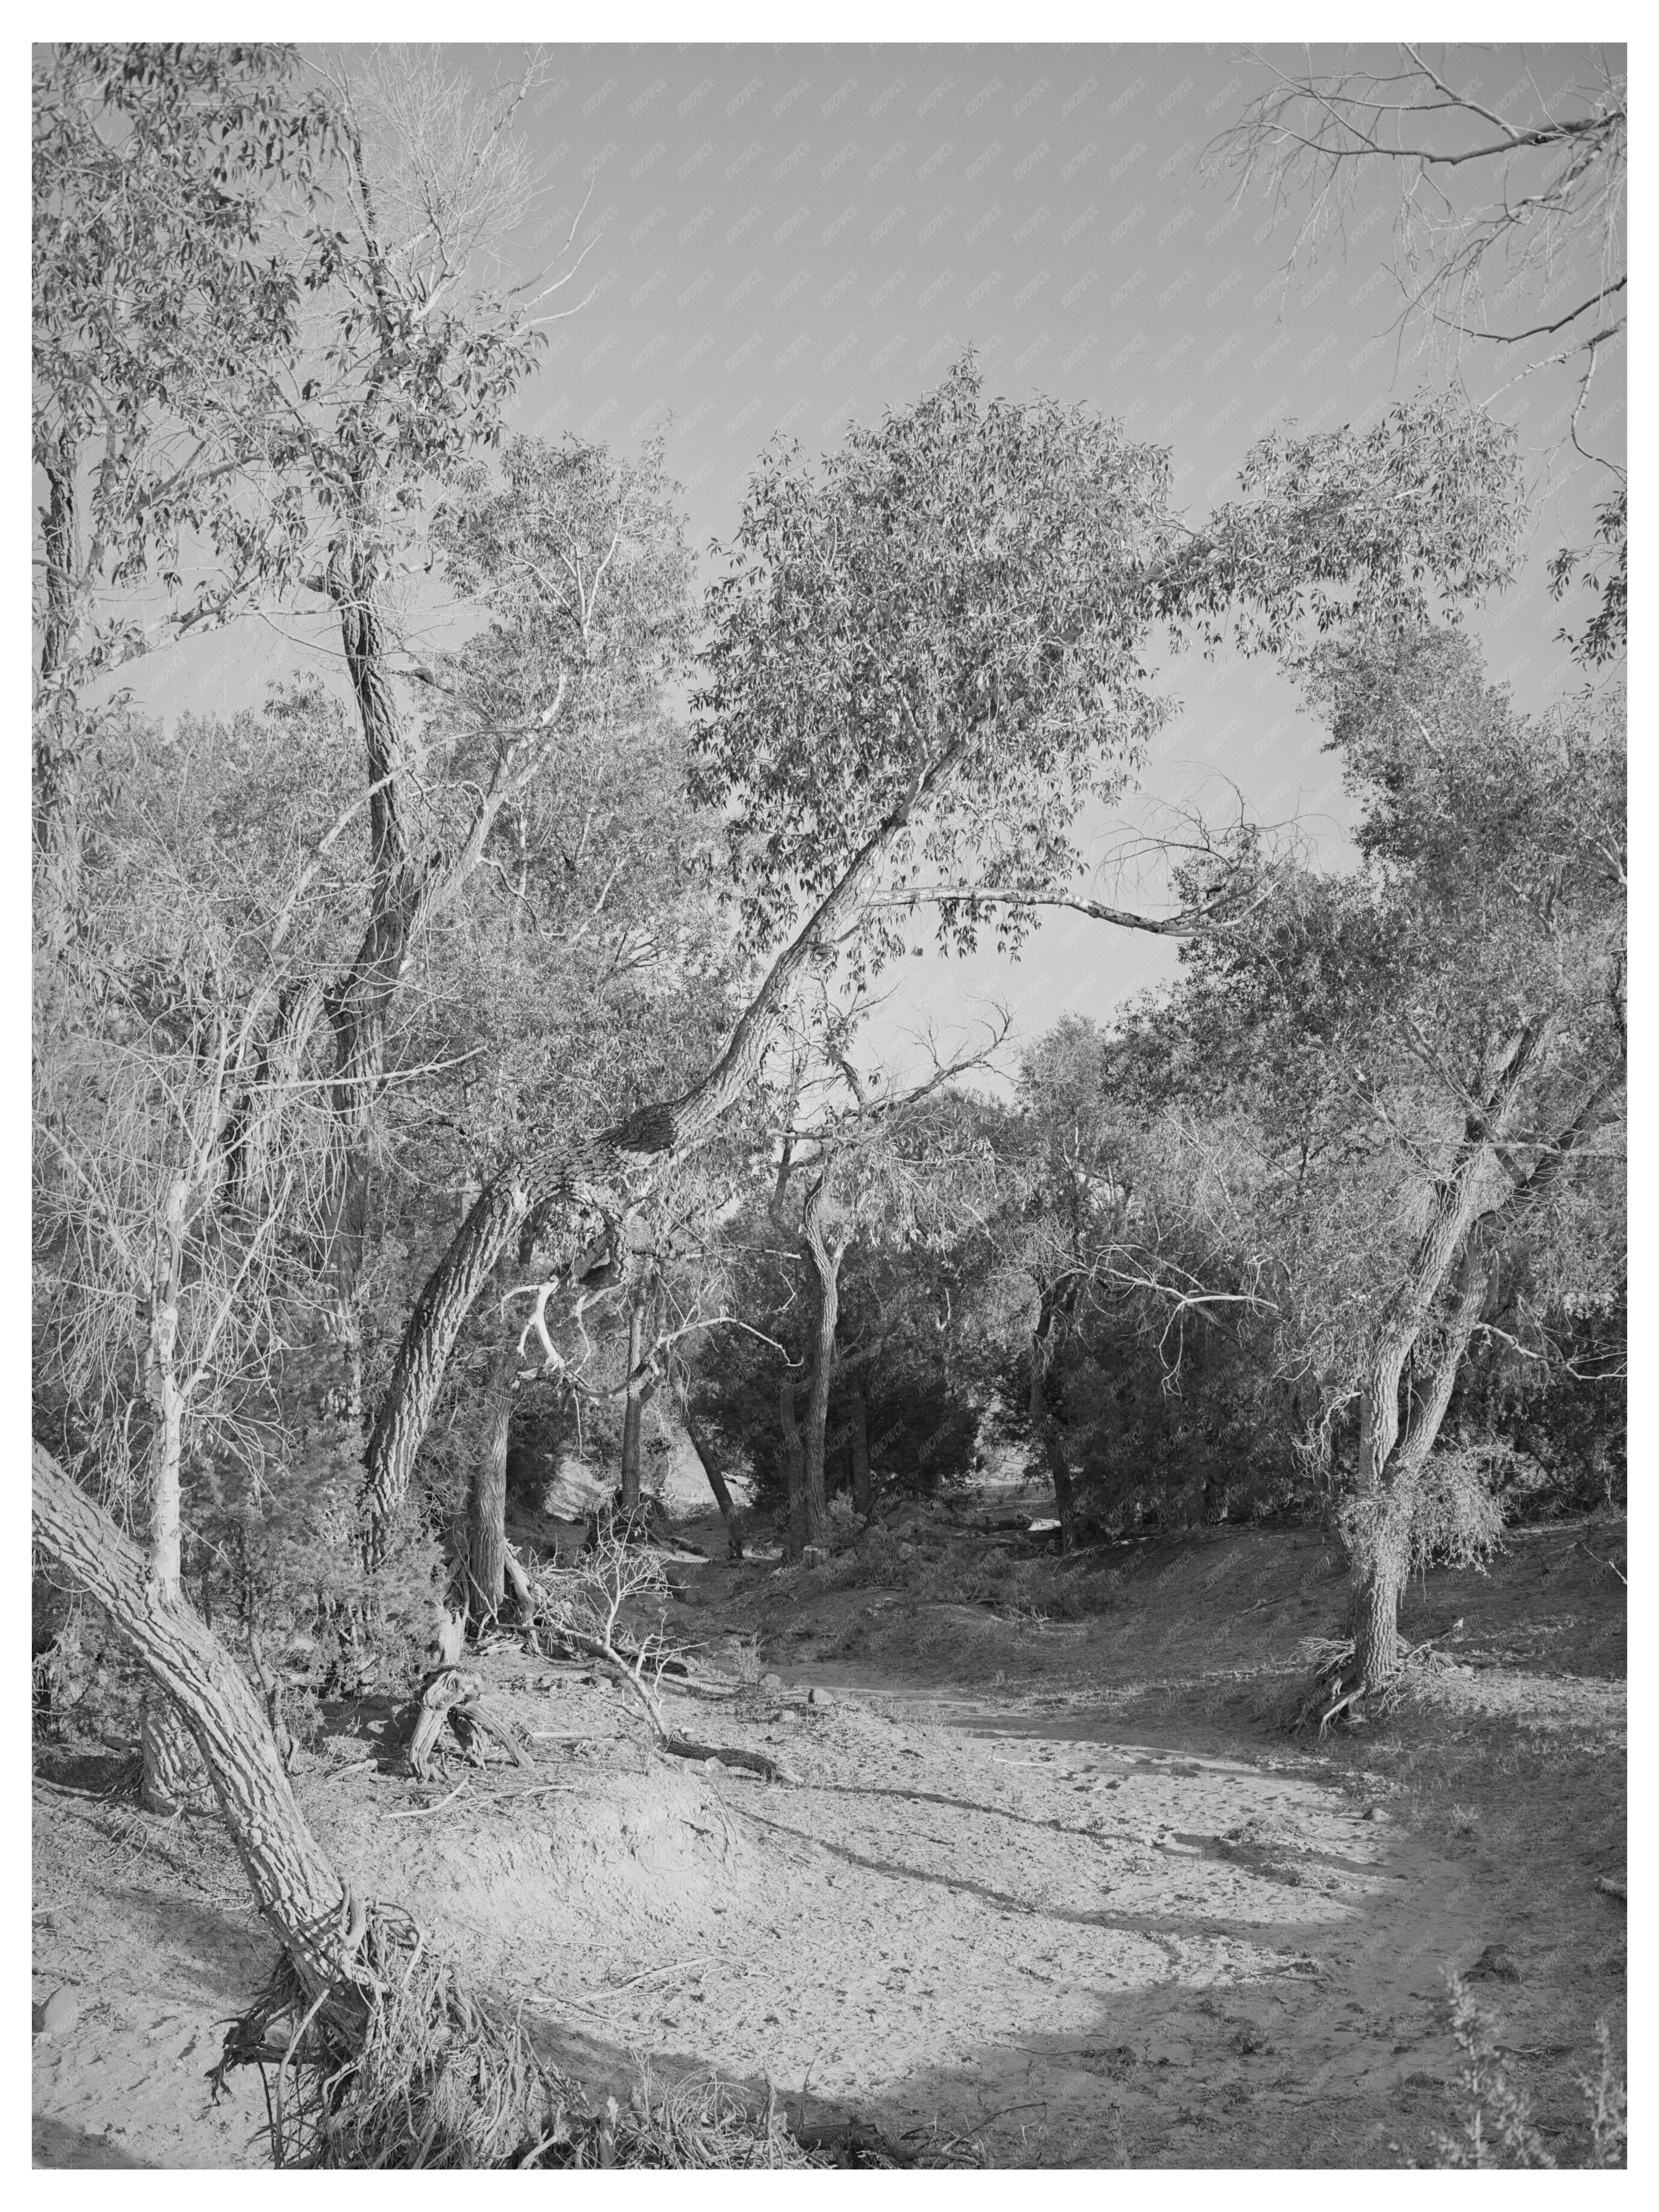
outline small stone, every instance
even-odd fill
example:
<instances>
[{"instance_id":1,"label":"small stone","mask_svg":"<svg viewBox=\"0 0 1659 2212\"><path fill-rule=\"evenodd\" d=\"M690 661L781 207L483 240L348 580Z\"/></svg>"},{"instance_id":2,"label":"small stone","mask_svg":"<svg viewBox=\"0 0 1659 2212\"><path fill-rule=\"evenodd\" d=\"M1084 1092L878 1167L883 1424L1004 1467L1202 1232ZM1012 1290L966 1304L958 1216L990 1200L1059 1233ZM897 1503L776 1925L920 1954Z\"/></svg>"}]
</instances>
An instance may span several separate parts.
<instances>
[{"instance_id":1,"label":"small stone","mask_svg":"<svg viewBox=\"0 0 1659 2212\"><path fill-rule=\"evenodd\" d=\"M774 1671L761 1675L758 1686L762 1692L770 1694L781 1693L784 1686L781 1677Z\"/></svg>"},{"instance_id":2,"label":"small stone","mask_svg":"<svg viewBox=\"0 0 1659 2212\"><path fill-rule=\"evenodd\" d=\"M817 1706L827 1706L835 1702L832 1694L826 1689L817 1686L814 1686L808 1691L808 1703Z\"/></svg>"},{"instance_id":3,"label":"small stone","mask_svg":"<svg viewBox=\"0 0 1659 2212\"><path fill-rule=\"evenodd\" d=\"M70 1990L63 1988L57 1990L48 2000L44 2009L43 2024L46 2032L54 2037L64 2037L72 2033L78 2024L79 2007L77 1999Z\"/></svg>"},{"instance_id":4,"label":"small stone","mask_svg":"<svg viewBox=\"0 0 1659 2212\"><path fill-rule=\"evenodd\" d=\"M1519 1970L1510 1953L1502 1946L1488 1945L1465 1973L1465 1979L1498 1979L1513 1981L1520 1979Z\"/></svg>"}]
</instances>

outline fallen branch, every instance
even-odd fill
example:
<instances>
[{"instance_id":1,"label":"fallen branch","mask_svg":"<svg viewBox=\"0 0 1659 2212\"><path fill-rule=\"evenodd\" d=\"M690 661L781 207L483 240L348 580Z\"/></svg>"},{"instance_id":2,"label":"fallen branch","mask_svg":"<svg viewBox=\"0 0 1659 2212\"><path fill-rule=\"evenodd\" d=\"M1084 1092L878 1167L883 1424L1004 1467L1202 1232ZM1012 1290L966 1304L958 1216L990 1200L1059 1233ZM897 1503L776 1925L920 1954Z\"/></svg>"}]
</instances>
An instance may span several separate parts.
<instances>
[{"instance_id":1,"label":"fallen branch","mask_svg":"<svg viewBox=\"0 0 1659 2212\"><path fill-rule=\"evenodd\" d=\"M471 1778L470 1774L464 1774L460 1782L441 1799L433 1805L408 1808L390 1814L387 1817L394 1819L401 1818L421 1817L438 1813L453 1802L464 1791Z\"/></svg>"},{"instance_id":2,"label":"fallen branch","mask_svg":"<svg viewBox=\"0 0 1659 2212\"><path fill-rule=\"evenodd\" d=\"M1611 1559L1603 1559L1592 1550L1588 1541L1581 1539L1578 1545L1595 1563L1611 1571L1624 1586L1628 1587L1627 1577Z\"/></svg>"},{"instance_id":3,"label":"fallen branch","mask_svg":"<svg viewBox=\"0 0 1659 2212\"><path fill-rule=\"evenodd\" d=\"M699 1743L667 1727L658 1701L646 1687L635 1665L631 1667L619 1652L599 1640L562 1626L557 1632L612 1670L645 1713L658 1747L668 1755L705 1761L711 1759L726 1765L760 1774L765 1779L796 1784L799 1779L767 1755L735 1748Z\"/></svg>"},{"instance_id":4,"label":"fallen branch","mask_svg":"<svg viewBox=\"0 0 1659 2212\"><path fill-rule=\"evenodd\" d=\"M799 1778L768 1756L738 1748L706 1745L673 1733L659 1738L659 1748L670 1755L703 1761L714 1759L729 1767L755 1772L766 1779L781 1782L794 1786L801 1786Z\"/></svg>"}]
</instances>

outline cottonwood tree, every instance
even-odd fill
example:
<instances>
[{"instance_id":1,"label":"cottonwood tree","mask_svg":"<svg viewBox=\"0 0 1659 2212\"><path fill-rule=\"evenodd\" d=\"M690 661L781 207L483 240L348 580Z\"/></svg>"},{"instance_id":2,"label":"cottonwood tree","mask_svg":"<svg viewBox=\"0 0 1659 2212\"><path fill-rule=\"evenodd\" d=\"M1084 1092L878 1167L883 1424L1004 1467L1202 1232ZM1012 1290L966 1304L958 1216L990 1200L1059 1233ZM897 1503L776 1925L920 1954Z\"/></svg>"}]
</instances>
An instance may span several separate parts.
<instances>
[{"instance_id":1,"label":"cottonwood tree","mask_svg":"<svg viewBox=\"0 0 1659 2212\"><path fill-rule=\"evenodd\" d=\"M1221 1512L1231 1488L1253 1495L1290 1461L1295 1413L1274 1399L1275 1370L1260 1340L1271 1339L1283 1285L1267 1260L1259 1218L1265 1152L1274 1153L1285 1132L1271 1110L1243 1112L1225 1091L1208 1091L1201 1043L1177 1052L1179 1022L1171 1018L1167 1062L1146 1049L1152 1017L1144 1011L1125 1018L1126 1036L1068 1017L1031 1049L1023 1066L1016 1110L993 1124L1005 1196L994 1227L1009 1270L1005 1387L1024 1407L1007 1425L1029 1438L1054 1481L1062 1548L1070 1548L1084 1528L1151 1501L1167 1510L1171 1486ZM1277 879L1277 866L1263 870L1264 899Z\"/></svg>"},{"instance_id":2,"label":"cottonwood tree","mask_svg":"<svg viewBox=\"0 0 1659 2212\"><path fill-rule=\"evenodd\" d=\"M727 811L743 927L757 949L799 922L702 1081L608 1127L529 1149L484 1192L415 1307L368 1448L366 1501L372 1528L394 1525L458 1331L502 1253L533 1213L580 1241L594 1218L626 1211L629 1182L703 1139L756 1079L781 1013L801 978L839 951L858 974L903 941L870 895L934 869L984 882L1064 883L1076 866L1068 828L1085 793L1118 793L1161 713L1141 659L1155 622L1218 625L1231 607L1249 639L1271 644L1346 605L1421 606L1432 586L1455 596L1503 572L1514 507L1504 434L1449 408L1401 411L1365 437L1269 442L1211 536L1194 538L1168 519L1166 460L1080 410L981 401L972 362L875 431L855 430L817 477L791 452L775 448L757 471L726 577L713 587L699 733L702 796ZM944 908L946 939L971 944L974 921Z\"/></svg>"},{"instance_id":3,"label":"cottonwood tree","mask_svg":"<svg viewBox=\"0 0 1659 2212\"><path fill-rule=\"evenodd\" d=\"M301 551L291 508L247 491L261 470L264 425L295 348L307 287L323 279L323 239L297 235L318 208L337 140L327 100L303 85L292 49L229 46L90 46L68 42L36 50L33 75L32 454L40 488L36 592L35 838L40 925L61 956L73 948L85 836L84 787L98 778L117 702L89 696L90 687L156 646L218 623L295 579Z\"/></svg>"},{"instance_id":4,"label":"cottonwood tree","mask_svg":"<svg viewBox=\"0 0 1659 2212\"><path fill-rule=\"evenodd\" d=\"M1365 1692L1388 1683L1399 1665L1397 1613L1407 1573L1436 1544L1491 1527L1478 1498L1444 1494L1459 1469L1432 1456L1461 1369L1496 1304L1500 1280L1540 1249L1578 1252L1588 1278L1618 1270L1619 1118L1626 1069L1623 728L1615 713L1584 703L1544 721L1524 717L1485 681L1474 648L1445 631L1370 631L1329 641L1311 673L1360 813L1358 873L1285 871L1254 929L1194 944L1188 981L1135 1023L1132 1054L1149 1085L1216 1121L1234 1109L1260 1132L1232 1181L1237 1254L1260 1268L1280 1364L1310 1382L1322 1447L1345 1420L1350 1442L1336 1452L1340 1525L1353 1571L1354 1684ZM1564 1212L1600 1216L1601 1234L1563 1234Z\"/></svg>"},{"instance_id":5,"label":"cottonwood tree","mask_svg":"<svg viewBox=\"0 0 1659 2212\"><path fill-rule=\"evenodd\" d=\"M456 1330L501 1252L532 1210L578 1217L625 1211L629 1177L702 1139L754 1080L792 990L852 930L865 938L866 893L917 846L988 844L1037 866L1064 838L1060 806L1086 783L1115 782L1157 714L1133 652L1138 620L1114 590L1162 540L1163 462L1109 429L1054 408L979 407L977 376L968 371L875 433L855 433L822 483L781 454L764 464L753 485L727 580L715 587L701 711L702 797L729 811L744 924L757 947L784 934L803 906L808 910L702 1082L606 1131L529 1152L486 1192L416 1307L369 1450L368 1495L376 1522L395 1519Z\"/></svg>"},{"instance_id":6,"label":"cottonwood tree","mask_svg":"<svg viewBox=\"0 0 1659 2212\"><path fill-rule=\"evenodd\" d=\"M994 1169L991 1150L953 1086L993 1061L1009 1026L1006 1018L988 1024L988 1036L942 1059L917 1081L898 1085L855 1065L857 1011L823 1006L790 1093L768 1216L776 1231L796 1243L808 1292L804 1424L797 1420L794 1375L787 1372L780 1382L779 1412L785 1450L787 1557L825 1543L827 1530L826 1449L831 1394L840 1382L851 1395L854 1505L867 1515L871 1503L866 1412L858 1371L876 1341L854 1352L839 1342L842 1271L850 1252L941 1250L985 1218L992 1204Z\"/></svg>"},{"instance_id":7,"label":"cottonwood tree","mask_svg":"<svg viewBox=\"0 0 1659 2212\"><path fill-rule=\"evenodd\" d=\"M349 902L331 862L356 808L350 800L331 819L328 751L298 803L285 775L294 759L294 733L246 716L231 728L187 720L171 735L137 724L122 799L97 821L101 861L83 886L81 938L97 988L58 989L38 1034L35 1078L36 1426L120 1514L148 1532L147 1571L156 1590L180 1604L186 1473L205 1459L238 1462L254 1481L282 1458L283 1348L314 1287L302 1251L316 1228L326 1109L318 1083L285 1085L264 1130L269 1149L258 1200L244 1200L234 1166L237 1093L262 1027ZM143 1790L152 1803L179 1795L182 1739L155 1702L147 1707Z\"/></svg>"},{"instance_id":8,"label":"cottonwood tree","mask_svg":"<svg viewBox=\"0 0 1659 2212\"><path fill-rule=\"evenodd\" d=\"M1575 380L1565 442L1613 480L1597 510L1591 547L1564 550L1551 564L1558 598L1580 568L1600 604L1574 645L1587 663L1607 662L1622 651L1626 633L1627 487L1624 466L1582 442L1581 425L1599 364L1624 338L1628 307L1626 237L1628 94L1623 48L1599 46L1561 76L1559 48L1497 64L1506 83L1493 82L1494 51L1418 44L1367 63L1348 51L1334 68L1286 67L1279 53L1256 49L1249 58L1269 81L1206 151L1206 165L1265 199L1273 224L1299 210L1285 277L1325 247L1345 247L1363 202L1380 192L1395 198L1393 253L1400 337L1498 387L1554 368Z\"/></svg>"},{"instance_id":9,"label":"cottonwood tree","mask_svg":"<svg viewBox=\"0 0 1659 2212\"><path fill-rule=\"evenodd\" d=\"M282 1146L270 1140L308 1036L332 1013L340 1108L351 1127L377 1070L386 991L431 899L414 897L395 817L399 753L374 629L387 548L422 480L480 435L527 360L526 308L461 313L480 204L499 204L495 124L461 151L456 189L424 206L423 234L389 242L374 211L361 103L333 92L293 93L294 57L252 49L73 48L49 54L37 71L36 456L42 472L41 711L53 725L40 758L41 848L70 858L47 869L46 951L61 957L86 902L78 871L82 690L163 635L174 636L319 582L336 610L368 750L371 918L356 958L284 975L276 961L270 993L198 1007L212 1095L178 1092L132 1149L161 1172L188 1152L185 1262L175 1269L168 1225L154 1287L162 1339L179 1274L202 1289L187 1248L203 1195L264 1114L252 1151L274 1166L275 1182L244 1198L262 1235L282 1210ZM38 1532L82 1571L88 1528L104 1532L109 1609L168 1692L178 1695L222 1795L234 1797L274 1750L228 1660L162 1575L146 1597L116 1528L37 1462ZM279 1791L261 1902L278 1889L300 1916L283 1929L305 1959L318 1856ZM160 1436L183 1420L162 1356L151 1363ZM119 1230L126 1194L102 1191L83 1211L106 1241ZM324 162L355 227L350 237L321 216ZM159 621L105 608L102 593L159 598ZM232 1832L261 1850L264 1820L236 1814ZM169 1182L159 1218L170 1225L179 1213ZM207 1334L220 1308L202 1291Z\"/></svg>"}]
</instances>

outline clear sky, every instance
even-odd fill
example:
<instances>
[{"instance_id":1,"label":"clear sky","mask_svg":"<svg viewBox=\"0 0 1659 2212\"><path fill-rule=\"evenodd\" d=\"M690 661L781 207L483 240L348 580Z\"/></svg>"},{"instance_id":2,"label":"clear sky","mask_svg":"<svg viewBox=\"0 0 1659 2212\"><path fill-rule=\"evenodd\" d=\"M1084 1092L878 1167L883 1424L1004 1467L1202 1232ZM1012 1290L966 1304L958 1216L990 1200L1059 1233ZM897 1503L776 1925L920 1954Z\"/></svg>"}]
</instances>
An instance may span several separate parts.
<instances>
[{"instance_id":1,"label":"clear sky","mask_svg":"<svg viewBox=\"0 0 1659 2212\"><path fill-rule=\"evenodd\" d=\"M551 48L551 80L528 102L528 137L547 168L544 196L513 249L526 275L556 252L591 190L577 234L587 258L564 295L580 308L552 327L543 367L518 398L513 427L555 437L571 430L627 452L660 428L699 550L732 532L750 464L770 434L787 431L814 453L934 384L971 343L995 392L1087 404L1173 452L1176 500L1197 517L1229 492L1243 453L1268 428L1290 419L1308 429L1369 419L1422 374L1396 347L1389 179L1358 205L1346 239L1286 283L1285 265L1295 226L1199 177L1198 155L1266 80L1236 49L1194 46L590 46ZM1344 801L1316 729L1270 668L1180 660L1167 673L1183 711L1163 735L1145 780L1148 796L1229 811L1233 785L1260 818L1300 814L1330 851L1340 848ZM931 1014L949 1026L986 993L1008 997L1028 1037L1069 1009L1099 1015L1174 965L1170 945L1056 915L1012 969L1005 959L908 963L882 1024L899 1031ZM1544 590L1544 557L1575 536L1606 482L1559 469L1538 506L1533 555L1522 586L1478 622L1493 670L1536 707L1576 680ZM1484 94L1514 109L1589 69L1588 49L1486 48L1474 64ZM1559 444L1572 388L1552 371L1499 397L1535 461ZM203 704L238 702L274 648L270 636L226 641L191 664ZM1624 362L1608 359L1580 434L1592 447L1623 453ZM522 67L521 49L452 48L480 80Z\"/></svg>"}]
</instances>

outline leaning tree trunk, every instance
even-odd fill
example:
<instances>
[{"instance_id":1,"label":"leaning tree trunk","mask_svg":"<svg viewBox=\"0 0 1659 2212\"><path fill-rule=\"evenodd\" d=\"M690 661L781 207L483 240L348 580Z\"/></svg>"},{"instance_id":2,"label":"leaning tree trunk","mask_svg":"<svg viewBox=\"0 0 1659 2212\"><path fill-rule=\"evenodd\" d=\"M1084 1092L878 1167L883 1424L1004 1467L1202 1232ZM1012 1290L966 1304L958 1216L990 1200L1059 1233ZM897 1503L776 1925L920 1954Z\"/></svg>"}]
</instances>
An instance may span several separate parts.
<instances>
[{"instance_id":1,"label":"leaning tree trunk","mask_svg":"<svg viewBox=\"0 0 1659 2212\"><path fill-rule=\"evenodd\" d=\"M686 1434L702 1468L727 1529L728 1547L732 1558L740 1559L743 1555L742 1540L735 1524L735 1506L719 1462L717 1452L703 1427L692 1413L688 1401L684 1409L683 1419Z\"/></svg>"},{"instance_id":2,"label":"leaning tree trunk","mask_svg":"<svg viewBox=\"0 0 1659 2212\"><path fill-rule=\"evenodd\" d=\"M191 1187L184 1177L174 1177L165 1207L159 1276L151 1282L143 1377L155 1428L150 1461L150 1537L148 1565L149 1579L161 1601L175 1605L182 1601L182 1513L181 1485L185 1403L177 1364L185 1213ZM152 1687L143 1698L142 1711L140 1802L148 1811L172 1815L201 1796L204 1782L201 1765L185 1721L159 1690Z\"/></svg>"},{"instance_id":3,"label":"leaning tree trunk","mask_svg":"<svg viewBox=\"0 0 1659 2212\"><path fill-rule=\"evenodd\" d=\"M780 1383L779 1413L783 1441L783 1456L787 1502L785 1556L793 1560L800 1557L806 1540L807 1528L804 1452L794 1407L793 1378L786 1374Z\"/></svg>"},{"instance_id":4,"label":"leaning tree trunk","mask_svg":"<svg viewBox=\"0 0 1659 2212\"><path fill-rule=\"evenodd\" d=\"M822 1177L811 1189L804 1206L803 1226L818 1291L815 1349L806 1417L803 1480L805 1544L823 1547L828 1536L825 1462L827 1422L838 1314L838 1274L846 1248L845 1241L827 1238L823 1218L827 1198Z\"/></svg>"},{"instance_id":5,"label":"leaning tree trunk","mask_svg":"<svg viewBox=\"0 0 1659 2212\"><path fill-rule=\"evenodd\" d=\"M205 1779L194 1741L180 1716L159 1690L147 1686L141 1702L140 1738L141 1752L140 1802L145 1810L168 1816L202 1802Z\"/></svg>"},{"instance_id":6,"label":"leaning tree trunk","mask_svg":"<svg viewBox=\"0 0 1659 2212\"><path fill-rule=\"evenodd\" d=\"M150 1577L141 1552L37 1443L31 1453L34 1540L103 1607L183 1718L204 1762L228 1831L261 1914L288 1952L311 1995L351 1982L362 1912L306 1823L257 1696L229 1653L179 1595L165 1591Z\"/></svg>"},{"instance_id":7,"label":"leaning tree trunk","mask_svg":"<svg viewBox=\"0 0 1659 2212\"><path fill-rule=\"evenodd\" d=\"M853 1382L849 1398L850 1462L853 1501L856 1514L867 1522L872 1511L872 1486L867 1422L867 1408L860 1381Z\"/></svg>"},{"instance_id":8,"label":"leaning tree trunk","mask_svg":"<svg viewBox=\"0 0 1659 2212\"><path fill-rule=\"evenodd\" d=\"M630 1304L627 1352L628 1364L621 1449L621 1509L623 1516L631 1519L640 1506L643 1404L646 1382L641 1371L644 1357L647 1299L641 1289Z\"/></svg>"},{"instance_id":9,"label":"leaning tree trunk","mask_svg":"<svg viewBox=\"0 0 1659 2212\"><path fill-rule=\"evenodd\" d=\"M410 1316L366 1453L362 1504L363 1553L371 1569L382 1562L391 1547L418 1454L458 1336L497 1263L532 1214L574 1233L586 1216L616 1217L626 1179L665 1155L678 1155L706 1140L730 1108L757 1080L781 1014L820 945L836 937L853 916L882 858L907 828L915 808L954 769L966 747L965 738L946 750L866 841L847 870L776 961L739 1020L720 1059L691 1090L675 1099L653 1103L597 1136L533 1152L512 1164L486 1186L425 1285Z\"/></svg>"},{"instance_id":10,"label":"leaning tree trunk","mask_svg":"<svg viewBox=\"0 0 1659 2212\"><path fill-rule=\"evenodd\" d=\"M371 575L362 563L344 558L331 580L340 618L343 658L359 714L369 789L370 897L365 932L350 966L326 994L326 1011L335 1041L331 1115L329 1262L333 1279L328 1307L332 1334L345 1367L346 1414L360 1434L366 1422L362 1287L370 1235L372 1158L384 1078L391 1011L411 946L421 927L426 872L412 851L399 801L405 745L387 670L384 634Z\"/></svg>"},{"instance_id":11,"label":"leaning tree trunk","mask_svg":"<svg viewBox=\"0 0 1659 2212\"><path fill-rule=\"evenodd\" d=\"M1399 1379L1405 1363L1392 1336L1380 1336L1368 1368L1361 1398L1359 1486L1343 1517L1352 1580L1350 1617L1358 1686L1365 1693L1386 1687L1400 1670L1399 1613L1410 1570L1418 1496L1428 1460L1438 1437L1462 1360L1485 1304L1490 1279L1488 1257L1478 1242L1470 1242L1457 1263L1455 1301L1433 1367L1413 1401L1403 1437L1400 1433Z\"/></svg>"}]
</instances>

